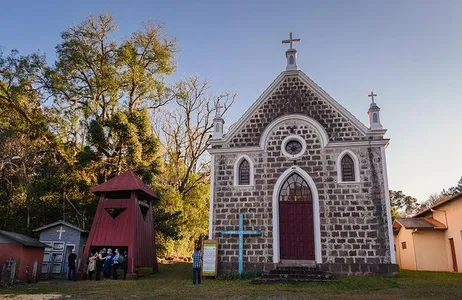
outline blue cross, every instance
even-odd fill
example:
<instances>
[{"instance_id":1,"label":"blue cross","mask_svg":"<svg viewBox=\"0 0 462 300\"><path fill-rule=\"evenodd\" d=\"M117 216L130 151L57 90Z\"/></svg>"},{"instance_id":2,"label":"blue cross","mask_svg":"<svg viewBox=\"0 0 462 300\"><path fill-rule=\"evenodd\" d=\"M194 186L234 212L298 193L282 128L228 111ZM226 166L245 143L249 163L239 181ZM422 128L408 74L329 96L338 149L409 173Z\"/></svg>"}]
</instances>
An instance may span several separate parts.
<instances>
[{"instance_id":1,"label":"blue cross","mask_svg":"<svg viewBox=\"0 0 462 300\"><path fill-rule=\"evenodd\" d=\"M244 235L257 235L261 234L261 230L244 230L243 225L243 213L239 213L239 230L235 231L221 231L221 234L238 235L239 237L239 274L242 274L243 270L243 249Z\"/></svg>"}]
</instances>

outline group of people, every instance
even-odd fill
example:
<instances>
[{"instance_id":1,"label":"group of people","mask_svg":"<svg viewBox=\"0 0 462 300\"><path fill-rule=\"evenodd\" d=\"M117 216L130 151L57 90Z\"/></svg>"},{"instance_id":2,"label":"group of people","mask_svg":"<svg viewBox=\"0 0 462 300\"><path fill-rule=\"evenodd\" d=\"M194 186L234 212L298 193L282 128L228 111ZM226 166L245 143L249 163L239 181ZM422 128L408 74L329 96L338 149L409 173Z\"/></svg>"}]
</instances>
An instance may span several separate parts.
<instances>
[{"instance_id":1,"label":"group of people","mask_svg":"<svg viewBox=\"0 0 462 300\"><path fill-rule=\"evenodd\" d=\"M125 281L128 267L128 254L126 250L122 255L117 248L113 253L111 248L105 249L105 248L97 252L90 254L88 261L87 271L88 279L92 280L94 273L95 275L95 280L100 280L102 271L104 278L109 279L112 277L115 281L119 278L117 272L119 269L123 270L123 278Z\"/></svg>"},{"instance_id":2,"label":"group of people","mask_svg":"<svg viewBox=\"0 0 462 300\"><path fill-rule=\"evenodd\" d=\"M126 250L122 255L117 248L113 253L111 248L105 249L91 253L87 262L87 271L88 279L92 280L93 275L96 271L95 280L101 280L101 271L106 279L110 279L111 275L116 281L118 278L117 270L119 269L123 270L123 278L125 281L128 267L128 254ZM202 255L200 247L196 247L192 256L193 264L193 285L201 284L201 269ZM69 280L75 280L75 271L77 263L77 257L75 253L75 249L73 249L71 254L68 257L69 270L68 275Z\"/></svg>"}]
</instances>

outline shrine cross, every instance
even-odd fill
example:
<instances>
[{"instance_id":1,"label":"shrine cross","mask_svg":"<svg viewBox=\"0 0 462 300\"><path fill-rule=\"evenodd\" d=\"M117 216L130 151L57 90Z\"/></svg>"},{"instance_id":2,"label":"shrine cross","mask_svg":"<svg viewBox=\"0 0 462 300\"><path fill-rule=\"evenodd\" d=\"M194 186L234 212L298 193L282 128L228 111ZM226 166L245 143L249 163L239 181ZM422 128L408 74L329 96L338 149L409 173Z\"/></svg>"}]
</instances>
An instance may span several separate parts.
<instances>
[{"instance_id":1,"label":"shrine cross","mask_svg":"<svg viewBox=\"0 0 462 300\"><path fill-rule=\"evenodd\" d=\"M373 93L375 92L371 91L371 92L372 93L367 96L372 98L372 103L376 103L374 101L374 97L378 95Z\"/></svg>"},{"instance_id":2,"label":"shrine cross","mask_svg":"<svg viewBox=\"0 0 462 300\"><path fill-rule=\"evenodd\" d=\"M61 240L62 233L67 232L64 230L63 229L61 225L59 230L56 231L59 233L59 240Z\"/></svg>"},{"instance_id":3,"label":"shrine cross","mask_svg":"<svg viewBox=\"0 0 462 300\"><path fill-rule=\"evenodd\" d=\"M221 231L221 234L238 235L239 237L239 274L243 274L243 249L244 235L257 235L261 234L261 230L244 230L243 225L243 213L239 213L239 230L235 231Z\"/></svg>"},{"instance_id":4,"label":"shrine cross","mask_svg":"<svg viewBox=\"0 0 462 300\"><path fill-rule=\"evenodd\" d=\"M283 40L282 43L288 43L290 44L290 48L292 51L293 47L293 42L299 42L302 40L299 38L293 39L292 36L292 32L290 32L289 37L289 39L287 40Z\"/></svg>"}]
</instances>

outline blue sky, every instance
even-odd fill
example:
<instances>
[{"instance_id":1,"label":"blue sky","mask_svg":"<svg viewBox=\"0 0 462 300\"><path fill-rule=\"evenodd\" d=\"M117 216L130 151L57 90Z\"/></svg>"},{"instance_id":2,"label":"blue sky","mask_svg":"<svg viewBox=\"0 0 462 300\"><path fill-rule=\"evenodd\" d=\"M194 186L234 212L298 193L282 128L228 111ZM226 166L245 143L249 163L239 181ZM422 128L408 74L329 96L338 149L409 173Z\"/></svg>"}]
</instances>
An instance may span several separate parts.
<instances>
[{"instance_id":1,"label":"blue sky","mask_svg":"<svg viewBox=\"0 0 462 300\"><path fill-rule=\"evenodd\" d=\"M180 51L177 56L178 70L171 80L195 74L209 79L215 92L230 90L238 93L237 101L227 118L228 124L235 122L285 67L285 46L280 43L291 31L303 41L295 46L299 51L298 66L302 70L333 97L367 125L368 94L372 90L378 94L377 103L382 108L381 120L391 141L387 150L390 188L414 196L423 201L432 193L456 184L462 174L462 124L460 117L462 110L462 0L431 1L424 0L390 1L189 1L43 1L11 1L2 3L0 14L0 45L7 51L14 48L25 54L38 50L45 52L51 62L54 58L54 46L60 42L60 33L74 23L79 23L91 13L111 12L120 26L116 37L121 38L140 28L143 21L151 19L165 23L165 31L171 37L177 38Z\"/></svg>"}]
</instances>

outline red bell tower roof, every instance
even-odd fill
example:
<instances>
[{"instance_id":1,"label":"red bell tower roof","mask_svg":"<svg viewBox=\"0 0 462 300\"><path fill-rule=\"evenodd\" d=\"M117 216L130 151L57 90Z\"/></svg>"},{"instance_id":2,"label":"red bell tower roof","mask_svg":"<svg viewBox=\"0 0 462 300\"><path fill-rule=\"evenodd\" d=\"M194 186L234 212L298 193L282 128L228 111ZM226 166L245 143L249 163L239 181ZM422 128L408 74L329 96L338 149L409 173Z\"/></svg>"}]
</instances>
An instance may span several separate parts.
<instances>
[{"instance_id":1,"label":"red bell tower roof","mask_svg":"<svg viewBox=\"0 0 462 300\"><path fill-rule=\"evenodd\" d=\"M98 195L102 193L112 192L129 191L139 191L148 196L152 199L159 199L155 192L150 189L146 184L135 175L133 171L129 171L122 173L107 181L92 188L91 192Z\"/></svg>"}]
</instances>

